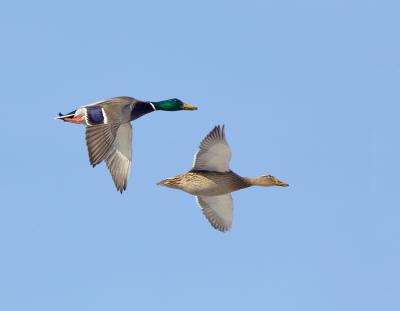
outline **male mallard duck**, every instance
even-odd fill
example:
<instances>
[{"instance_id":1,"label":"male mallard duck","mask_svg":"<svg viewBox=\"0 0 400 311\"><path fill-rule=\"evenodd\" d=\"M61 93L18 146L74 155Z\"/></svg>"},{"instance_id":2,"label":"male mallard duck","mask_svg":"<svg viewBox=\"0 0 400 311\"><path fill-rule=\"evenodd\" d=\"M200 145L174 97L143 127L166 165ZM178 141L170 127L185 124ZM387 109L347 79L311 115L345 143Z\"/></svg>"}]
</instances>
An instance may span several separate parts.
<instances>
[{"instance_id":1,"label":"male mallard duck","mask_svg":"<svg viewBox=\"0 0 400 311\"><path fill-rule=\"evenodd\" d=\"M224 127L216 126L203 140L200 145L195 157L192 169L188 172L161 181L157 184L171 188L179 189L196 196L197 201L207 219L214 228L224 232L230 229L232 223L233 213L233 205L232 198L230 193L234 191L252 186L280 186L285 187L289 185L270 175L263 175L253 178L241 177L228 168L231 157L231 151L226 139L224 131Z\"/></svg>"},{"instance_id":2,"label":"male mallard duck","mask_svg":"<svg viewBox=\"0 0 400 311\"><path fill-rule=\"evenodd\" d=\"M122 97L113 98L83 106L65 115L60 114L55 118L68 122L86 125L86 141L89 155L90 163L93 167L105 160L116 187L121 193L127 188L127 181L130 171L132 155L132 127L130 122L144 115L157 110L169 111L188 110L196 110L197 107L185 104L180 100L175 98L157 102L141 101L131 97Z\"/></svg>"}]
</instances>

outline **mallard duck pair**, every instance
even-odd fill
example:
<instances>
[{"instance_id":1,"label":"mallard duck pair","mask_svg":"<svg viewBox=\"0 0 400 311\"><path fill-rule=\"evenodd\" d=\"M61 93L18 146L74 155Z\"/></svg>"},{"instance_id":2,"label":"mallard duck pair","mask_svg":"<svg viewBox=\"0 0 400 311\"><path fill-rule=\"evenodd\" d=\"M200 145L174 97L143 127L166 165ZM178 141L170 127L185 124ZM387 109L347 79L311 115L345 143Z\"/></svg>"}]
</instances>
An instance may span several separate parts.
<instances>
[{"instance_id":1,"label":"mallard duck pair","mask_svg":"<svg viewBox=\"0 0 400 311\"><path fill-rule=\"evenodd\" d=\"M86 125L86 142L88 150L90 163L93 167L105 160L118 192L123 192L126 188L132 160L132 127L130 122L148 113L159 110L166 111L197 110L197 107L188 105L175 98L157 102L141 101L131 97L117 97L83 106L65 115L61 114L56 118L68 122ZM202 141L196 154L192 169L186 173L160 181L158 185L181 190L196 196L197 201L207 219L213 227L223 232L229 230L232 224L233 208L231 192L252 186L289 186L271 175L262 175L255 178L242 177L230 170L229 165L231 157L231 151L225 137L224 126L216 126Z\"/></svg>"}]
</instances>

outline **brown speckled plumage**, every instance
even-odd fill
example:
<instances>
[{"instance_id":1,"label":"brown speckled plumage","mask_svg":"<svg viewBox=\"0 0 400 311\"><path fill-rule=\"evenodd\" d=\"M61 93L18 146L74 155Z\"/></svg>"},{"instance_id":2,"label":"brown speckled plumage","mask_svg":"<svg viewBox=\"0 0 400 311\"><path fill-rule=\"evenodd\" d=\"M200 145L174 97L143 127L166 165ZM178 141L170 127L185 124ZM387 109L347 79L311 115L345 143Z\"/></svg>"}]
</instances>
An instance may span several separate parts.
<instances>
[{"instance_id":1,"label":"brown speckled plumage","mask_svg":"<svg viewBox=\"0 0 400 311\"><path fill-rule=\"evenodd\" d=\"M214 228L220 231L224 232L230 229L233 219L233 205L232 198L230 193L245 188L252 186L289 186L287 184L270 175L263 175L253 178L242 177L229 169L229 162L231 158L231 151L226 139L223 126L216 126L203 140L195 157L192 169L186 173L160 181L158 185L181 190L196 196L197 201L207 219Z\"/></svg>"},{"instance_id":2,"label":"brown speckled plumage","mask_svg":"<svg viewBox=\"0 0 400 311\"><path fill-rule=\"evenodd\" d=\"M226 172L224 173L208 171L202 171L192 170L188 172L162 181L158 184L173 188L179 189L194 195L201 195L212 196L224 194L239 190L245 188L252 186L246 179L231 171Z\"/></svg>"}]
</instances>

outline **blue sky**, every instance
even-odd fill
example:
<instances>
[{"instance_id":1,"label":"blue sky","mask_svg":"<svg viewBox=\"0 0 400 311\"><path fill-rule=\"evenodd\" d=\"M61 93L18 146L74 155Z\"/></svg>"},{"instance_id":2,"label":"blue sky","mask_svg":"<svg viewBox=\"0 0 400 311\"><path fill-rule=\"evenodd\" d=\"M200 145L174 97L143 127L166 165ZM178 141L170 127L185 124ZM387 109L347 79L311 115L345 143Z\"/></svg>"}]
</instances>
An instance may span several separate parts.
<instances>
[{"instance_id":1,"label":"blue sky","mask_svg":"<svg viewBox=\"0 0 400 311\"><path fill-rule=\"evenodd\" d=\"M398 175L400 150L398 142L400 50L400 6L394 1L306 1L64 1L15 1L1 4L0 97L3 106L0 203L0 310L7 310L308 310L400 310L400 272ZM122 94L153 101L177 97L200 108L195 112L156 112L134 122L133 165L127 191L122 196L115 190L104 164L94 169L89 165L82 127L52 120L58 112L68 112L81 105ZM233 153L231 168L246 177L270 173L290 184L289 188L253 188L234 193L234 224L230 233L222 234L211 228L202 215L192 196L154 185L160 180L188 170L199 142L215 124L224 124Z\"/></svg>"}]
</instances>

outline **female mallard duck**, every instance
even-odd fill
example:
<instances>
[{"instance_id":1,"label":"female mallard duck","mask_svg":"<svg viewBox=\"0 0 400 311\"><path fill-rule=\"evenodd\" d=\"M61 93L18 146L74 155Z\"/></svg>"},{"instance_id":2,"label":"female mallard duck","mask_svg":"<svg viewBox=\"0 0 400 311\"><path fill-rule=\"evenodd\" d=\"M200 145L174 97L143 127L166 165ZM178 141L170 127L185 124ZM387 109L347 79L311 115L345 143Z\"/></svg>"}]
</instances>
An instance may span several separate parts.
<instances>
[{"instance_id":1,"label":"female mallard duck","mask_svg":"<svg viewBox=\"0 0 400 311\"><path fill-rule=\"evenodd\" d=\"M65 115L60 114L57 118L67 122L86 125L86 142L89 155L90 163L93 167L105 160L116 187L121 193L127 188L127 181L130 171L132 155L132 127L130 122L144 115L157 110L169 111L188 110L196 110L197 107L185 104L179 99L170 99L157 102L141 101L131 97L117 97L83 106Z\"/></svg>"},{"instance_id":2,"label":"female mallard duck","mask_svg":"<svg viewBox=\"0 0 400 311\"><path fill-rule=\"evenodd\" d=\"M224 232L230 229L232 223L233 213L233 206L231 192L252 186L280 186L285 187L289 185L270 175L263 175L253 178L241 177L228 168L231 157L231 151L225 137L224 127L216 126L203 140L200 145L195 157L192 169L188 172L180 175L160 181L158 185L179 189L196 196L197 201L206 217L212 226L220 231Z\"/></svg>"}]
</instances>

